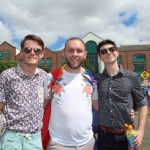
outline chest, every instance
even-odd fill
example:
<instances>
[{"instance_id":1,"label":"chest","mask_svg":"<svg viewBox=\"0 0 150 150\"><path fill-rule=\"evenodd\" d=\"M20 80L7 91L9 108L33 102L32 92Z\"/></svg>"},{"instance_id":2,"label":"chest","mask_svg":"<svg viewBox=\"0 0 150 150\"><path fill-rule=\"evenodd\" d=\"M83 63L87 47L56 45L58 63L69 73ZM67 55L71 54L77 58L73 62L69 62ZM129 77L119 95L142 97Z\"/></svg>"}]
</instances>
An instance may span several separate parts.
<instances>
[{"instance_id":1,"label":"chest","mask_svg":"<svg viewBox=\"0 0 150 150\"><path fill-rule=\"evenodd\" d=\"M99 79L98 86L98 90L100 95L111 95L109 94L116 95L120 95L125 96L133 91L132 79L131 79L127 77L103 77Z\"/></svg>"}]
</instances>

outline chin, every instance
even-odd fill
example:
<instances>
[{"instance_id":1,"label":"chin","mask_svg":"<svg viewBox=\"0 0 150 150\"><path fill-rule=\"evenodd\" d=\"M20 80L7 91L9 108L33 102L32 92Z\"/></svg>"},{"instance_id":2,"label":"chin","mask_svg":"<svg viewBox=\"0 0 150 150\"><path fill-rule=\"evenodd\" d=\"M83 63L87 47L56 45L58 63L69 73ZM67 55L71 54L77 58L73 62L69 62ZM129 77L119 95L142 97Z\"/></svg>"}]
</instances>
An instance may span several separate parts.
<instances>
[{"instance_id":1,"label":"chin","mask_svg":"<svg viewBox=\"0 0 150 150\"><path fill-rule=\"evenodd\" d=\"M36 62L26 62L27 64L32 65L38 65L38 63Z\"/></svg>"}]
</instances>

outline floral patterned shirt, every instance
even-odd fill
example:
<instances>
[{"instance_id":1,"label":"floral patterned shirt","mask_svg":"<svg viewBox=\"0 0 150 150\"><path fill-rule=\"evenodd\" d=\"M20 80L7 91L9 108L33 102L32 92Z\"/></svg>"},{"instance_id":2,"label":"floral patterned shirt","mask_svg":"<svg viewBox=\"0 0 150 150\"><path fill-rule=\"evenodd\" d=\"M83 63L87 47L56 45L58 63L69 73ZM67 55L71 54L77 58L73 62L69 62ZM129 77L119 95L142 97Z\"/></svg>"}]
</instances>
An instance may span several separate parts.
<instances>
[{"instance_id":1,"label":"floral patterned shirt","mask_svg":"<svg viewBox=\"0 0 150 150\"><path fill-rule=\"evenodd\" d=\"M90 81L90 77L88 75L80 73L71 73L63 69L62 73L61 74L54 83L52 87L51 84L53 81L54 76L51 74L47 74L47 79L45 79L45 93L46 95L46 88L49 88L48 92L49 92L49 97L50 97L52 101L51 106L51 114L49 126L49 131L52 139L58 143L62 145L71 146L76 146L83 145L89 141L93 136L92 125L92 110L91 103L93 87ZM45 99L48 99L48 94L45 97Z\"/></svg>"},{"instance_id":2,"label":"floral patterned shirt","mask_svg":"<svg viewBox=\"0 0 150 150\"><path fill-rule=\"evenodd\" d=\"M0 74L0 102L5 103L6 105L6 109L7 129L10 130L25 133L35 133L40 131L42 127L43 108L44 94L44 87L43 82L46 75L46 73L44 70L37 68L32 78L29 78L23 71L20 67L20 65L16 66L18 67L11 68L5 71Z\"/></svg>"}]
</instances>

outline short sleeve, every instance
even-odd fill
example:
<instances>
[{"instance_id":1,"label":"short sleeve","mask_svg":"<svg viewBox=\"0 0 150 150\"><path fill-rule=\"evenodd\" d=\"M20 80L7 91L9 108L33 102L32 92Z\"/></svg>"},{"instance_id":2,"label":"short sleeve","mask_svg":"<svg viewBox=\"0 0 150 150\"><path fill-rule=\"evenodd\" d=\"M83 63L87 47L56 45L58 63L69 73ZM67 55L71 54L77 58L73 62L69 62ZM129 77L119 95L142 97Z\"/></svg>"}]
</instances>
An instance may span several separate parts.
<instances>
[{"instance_id":1,"label":"short sleeve","mask_svg":"<svg viewBox=\"0 0 150 150\"><path fill-rule=\"evenodd\" d=\"M51 89L49 89L49 86L52 81L52 77L53 78L51 73L47 73L46 77L44 79L44 99L50 99L51 97Z\"/></svg>"},{"instance_id":2,"label":"short sleeve","mask_svg":"<svg viewBox=\"0 0 150 150\"><path fill-rule=\"evenodd\" d=\"M98 100L98 96L97 87L97 83L95 82L93 82L93 87L92 100Z\"/></svg>"}]
</instances>

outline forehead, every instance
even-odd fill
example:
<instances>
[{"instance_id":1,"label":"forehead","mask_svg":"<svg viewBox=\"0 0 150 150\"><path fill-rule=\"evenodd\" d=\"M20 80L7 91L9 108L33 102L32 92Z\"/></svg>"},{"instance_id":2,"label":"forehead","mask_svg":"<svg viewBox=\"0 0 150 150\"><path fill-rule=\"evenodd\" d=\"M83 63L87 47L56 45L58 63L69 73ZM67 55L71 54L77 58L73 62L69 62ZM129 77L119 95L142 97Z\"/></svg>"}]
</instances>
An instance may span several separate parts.
<instances>
[{"instance_id":1,"label":"forehead","mask_svg":"<svg viewBox=\"0 0 150 150\"><path fill-rule=\"evenodd\" d=\"M113 46L115 45L110 44L106 44L102 46L101 45L100 50L101 50L105 48L115 47Z\"/></svg>"},{"instance_id":2,"label":"forehead","mask_svg":"<svg viewBox=\"0 0 150 150\"><path fill-rule=\"evenodd\" d=\"M23 48L27 47L36 48L42 48L36 41L30 40L26 40L24 43L24 44Z\"/></svg>"},{"instance_id":3,"label":"forehead","mask_svg":"<svg viewBox=\"0 0 150 150\"><path fill-rule=\"evenodd\" d=\"M69 48L76 49L81 49L85 50L85 45L79 40L75 40L77 39L73 40L69 40L66 45L66 49L71 49Z\"/></svg>"}]
</instances>

